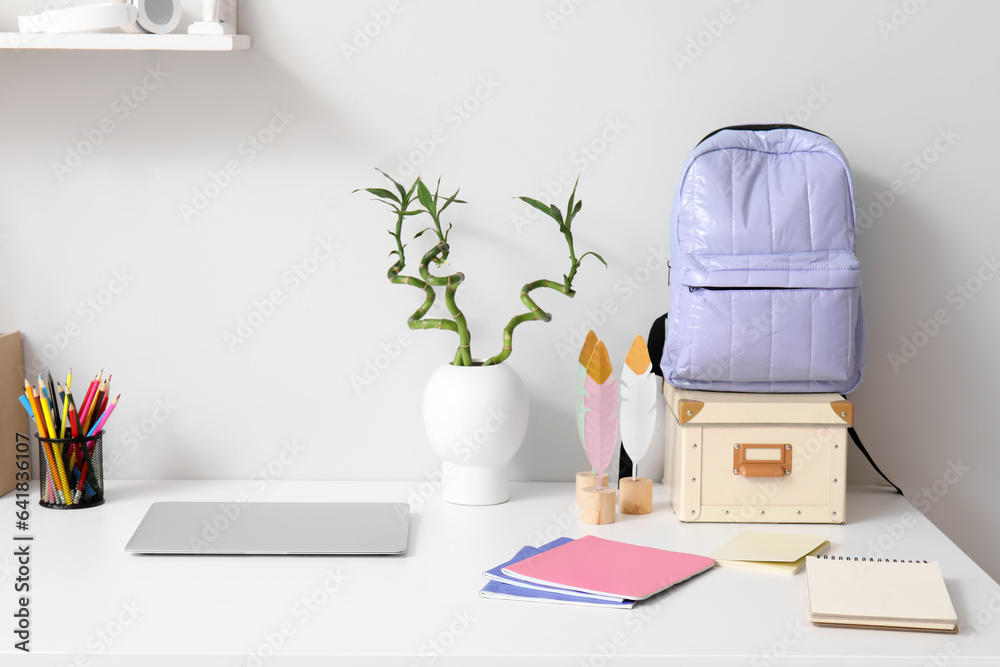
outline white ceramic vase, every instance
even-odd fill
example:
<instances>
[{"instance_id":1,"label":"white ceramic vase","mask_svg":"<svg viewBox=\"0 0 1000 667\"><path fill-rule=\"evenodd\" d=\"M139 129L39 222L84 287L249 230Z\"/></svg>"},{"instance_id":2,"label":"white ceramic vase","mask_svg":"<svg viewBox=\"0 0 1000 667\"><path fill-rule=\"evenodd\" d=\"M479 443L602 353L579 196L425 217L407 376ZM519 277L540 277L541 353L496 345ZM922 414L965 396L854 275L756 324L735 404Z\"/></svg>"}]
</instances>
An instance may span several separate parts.
<instances>
[{"instance_id":1,"label":"white ceramic vase","mask_svg":"<svg viewBox=\"0 0 1000 667\"><path fill-rule=\"evenodd\" d=\"M509 498L509 463L520 447L527 429L529 404L526 388L516 372L505 363L489 366L456 366L446 363L433 373L425 389L423 406L424 428L433 450L442 458L443 497L447 502L465 505L491 505L506 502Z\"/></svg>"}]
</instances>

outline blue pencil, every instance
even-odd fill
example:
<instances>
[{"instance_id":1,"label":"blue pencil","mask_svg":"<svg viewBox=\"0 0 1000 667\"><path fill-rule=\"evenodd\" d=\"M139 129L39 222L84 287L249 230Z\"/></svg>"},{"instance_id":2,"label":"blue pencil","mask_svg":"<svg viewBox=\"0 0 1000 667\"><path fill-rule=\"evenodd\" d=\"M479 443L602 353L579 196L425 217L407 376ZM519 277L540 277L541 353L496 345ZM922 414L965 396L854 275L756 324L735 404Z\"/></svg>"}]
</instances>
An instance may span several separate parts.
<instances>
[{"instance_id":1,"label":"blue pencil","mask_svg":"<svg viewBox=\"0 0 1000 667\"><path fill-rule=\"evenodd\" d=\"M27 412L30 419L34 419L34 414L29 401L28 401L26 396L22 395L19 396L19 400Z\"/></svg>"}]
</instances>

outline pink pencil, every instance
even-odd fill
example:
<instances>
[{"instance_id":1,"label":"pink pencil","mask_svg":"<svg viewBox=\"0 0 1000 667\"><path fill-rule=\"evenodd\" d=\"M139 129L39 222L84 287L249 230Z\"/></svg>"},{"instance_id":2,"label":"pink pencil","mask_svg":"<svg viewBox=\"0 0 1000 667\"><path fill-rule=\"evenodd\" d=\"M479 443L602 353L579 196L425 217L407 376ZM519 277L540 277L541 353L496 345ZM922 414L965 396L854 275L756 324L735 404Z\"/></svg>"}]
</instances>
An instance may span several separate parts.
<instances>
[{"instance_id":1,"label":"pink pencil","mask_svg":"<svg viewBox=\"0 0 1000 667\"><path fill-rule=\"evenodd\" d=\"M99 383L98 376L95 376L88 387L84 400L78 413L81 428L85 428L85 422L90 402L94 399L96 393L96 389Z\"/></svg>"},{"instance_id":2,"label":"pink pencil","mask_svg":"<svg viewBox=\"0 0 1000 667\"><path fill-rule=\"evenodd\" d=\"M88 438L100 432L117 405L120 395L120 394L113 400L112 400L103 414L97 422L91 429L87 435Z\"/></svg>"}]
</instances>

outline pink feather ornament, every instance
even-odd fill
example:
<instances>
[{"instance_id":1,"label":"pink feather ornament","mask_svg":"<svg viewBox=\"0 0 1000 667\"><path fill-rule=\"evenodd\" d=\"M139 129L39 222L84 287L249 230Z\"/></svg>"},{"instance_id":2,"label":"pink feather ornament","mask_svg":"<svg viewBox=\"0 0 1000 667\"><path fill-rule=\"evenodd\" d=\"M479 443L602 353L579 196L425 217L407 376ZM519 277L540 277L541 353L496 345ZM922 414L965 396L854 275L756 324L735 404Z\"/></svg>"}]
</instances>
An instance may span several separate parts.
<instances>
[{"instance_id":1,"label":"pink feather ornament","mask_svg":"<svg viewBox=\"0 0 1000 667\"><path fill-rule=\"evenodd\" d=\"M608 352L603 342L599 342L595 349L587 367L587 373L584 383L584 407L586 411L584 417L584 433L586 456L596 472L598 483L597 489L601 489L601 477L611 463L617 443L618 423L617 409L618 405L618 392L617 383L611 378L612 369Z\"/></svg>"}]
</instances>

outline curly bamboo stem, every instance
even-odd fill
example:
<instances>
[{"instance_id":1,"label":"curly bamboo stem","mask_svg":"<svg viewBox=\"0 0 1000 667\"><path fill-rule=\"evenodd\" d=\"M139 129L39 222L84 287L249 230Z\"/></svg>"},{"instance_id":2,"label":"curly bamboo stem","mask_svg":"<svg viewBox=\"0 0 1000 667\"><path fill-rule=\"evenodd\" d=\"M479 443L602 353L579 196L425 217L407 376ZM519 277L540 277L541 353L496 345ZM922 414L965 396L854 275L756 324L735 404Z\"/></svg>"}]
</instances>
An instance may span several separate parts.
<instances>
[{"instance_id":1,"label":"curly bamboo stem","mask_svg":"<svg viewBox=\"0 0 1000 667\"><path fill-rule=\"evenodd\" d=\"M503 334L503 347L501 352L485 361L483 365L492 365L501 363L509 357L512 351L513 334L516 327L525 322L534 321L550 322L553 315L540 308L530 295L531 291L541 288L553 289L571 298L576 294L568 284L562 284L552 280L540 279L523 286L520 296L522 302L528 308L528 312L512 317L504 329Z\"/></svg>"},{"instance_id":2,"label":"curly bamboo stem","mask_svg":"<svg viewBox=\"0 0 1000 667\"><path fill-rule=\"evenodd\" d=\"M432 261L439 265L445 261L450 251L450 245L443 241L435 245L424 257L420 266L420 274L429 286L445 287L445 303L456 325L460 340L453 364L467 366L472 366L471 351L471 337L464 314L458 306L456 300L457 289L466 277L461 271L447 276L436 276L430 273L429 265Z\"/></svg>"},{"instance_id":3,"label":"curly bamboo stem","mask_svg":"<svg viewBox=\"0 0 1000 667\"><path fill-rule=\"evenodd\" d=\"M407 320L408 327L413 330L436 329L459 332L459 328L455 321L444 319L423 319L436 300L436 293L432 286L426 281L411 275L401 275L405 265L404 247L401 236L403 222L405 218L406 209L404 205L398 213L395 231L392 235L396 239L398 260L388 269L387 278L394 284L401 284L413 286L424 291L425 295L425 301ZM433 259L434 255L439 253L436 247L423 256L423 266Z\"/></svg>"}]
</instances>

